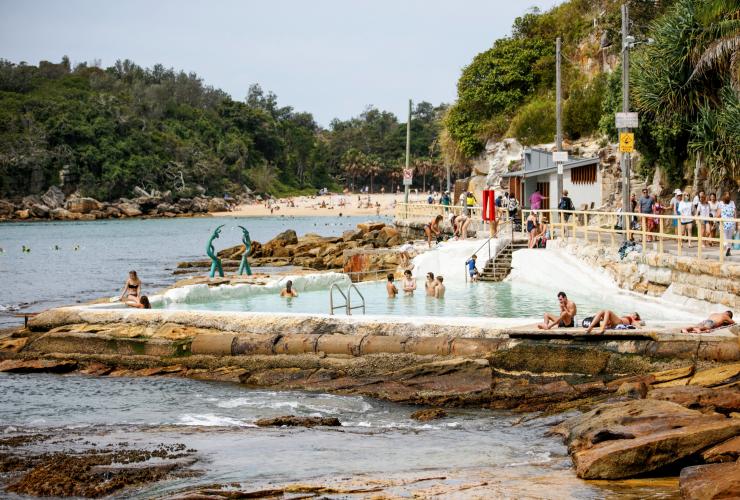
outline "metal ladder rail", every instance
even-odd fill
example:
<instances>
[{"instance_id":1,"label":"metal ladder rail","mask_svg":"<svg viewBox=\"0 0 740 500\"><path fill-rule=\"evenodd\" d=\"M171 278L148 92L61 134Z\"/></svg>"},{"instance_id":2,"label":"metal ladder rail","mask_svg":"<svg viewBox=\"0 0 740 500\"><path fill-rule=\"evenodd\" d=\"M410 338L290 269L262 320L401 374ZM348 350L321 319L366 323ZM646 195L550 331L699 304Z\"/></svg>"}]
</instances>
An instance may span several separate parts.
<instances>
[{"instance_id":1,"label":"metal ladder rail","mask_svg":"<svg viewBox=\"0 0 740 500\"><path fill-rule=\"evenodd\" d=\"M366 310L365 305L365 301L364 297L355 284L350 284L347 291L347 314L350 315L352 310L362 308L362 314L364 315ZM354 290L359 296L362 302L360 305L352 307L351 305L352 290Z\"/></svg>"},{"instance_id":2,"label":"metal ladder rail","mask_svg":"<svg viewBox=\"0 0 740 500\"><path fill-rule=\"evenodd\" d=\"M330 289L330 315L334 315L334 310L344 308L347 312L349 305L349 301L348 297L341 289L337 282L331 284ZM335 288L344 298L345 300L344 304L339 305L334 307L333 294Z\"/></svg>"}]
</instances>

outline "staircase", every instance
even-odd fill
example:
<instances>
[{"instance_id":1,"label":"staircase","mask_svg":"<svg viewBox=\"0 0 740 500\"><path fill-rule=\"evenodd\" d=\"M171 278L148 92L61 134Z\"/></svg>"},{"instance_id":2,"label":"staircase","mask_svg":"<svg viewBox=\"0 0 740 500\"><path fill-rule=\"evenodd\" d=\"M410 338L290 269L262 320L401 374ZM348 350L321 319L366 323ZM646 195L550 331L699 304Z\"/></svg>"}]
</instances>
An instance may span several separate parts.
<instances>
[{"instance_id":1,"label":"staircase","mask_svg":"<svg viewBox=\"0 0 740 500\"><path fill-rule=\"evenodd\" d=\"M488 260L480 275L480 281L497 282L503 281L509 274L511 270L512 256L513 252L522 248L527 248L527 239L515 239L509 241L499 250L495 256Z\"/></svg>"}]
</instances>

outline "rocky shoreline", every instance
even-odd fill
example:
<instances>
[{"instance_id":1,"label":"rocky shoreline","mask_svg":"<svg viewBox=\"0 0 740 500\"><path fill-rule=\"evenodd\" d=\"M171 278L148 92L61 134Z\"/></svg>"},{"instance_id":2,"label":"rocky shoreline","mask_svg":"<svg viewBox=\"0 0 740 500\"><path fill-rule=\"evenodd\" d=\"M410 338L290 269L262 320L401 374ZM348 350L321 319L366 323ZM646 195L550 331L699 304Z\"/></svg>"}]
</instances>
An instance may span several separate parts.
<instances>
[{"instance_id":1,"label":"rocky shoreline","mask_svg":"<svg viewBox=\"0 0 740 500\"><path fill-rule=\"evenodd\" d=\"M177 217L202 216L210 213L230 211L238 204L239 200L200 195L189 198L175 198L170 191L162 193L157 192L149 193L137 187L134 198L123 198L110 202L102 202L95 199L74 194L67 196L58 186L52 186L42 195L30 195L13 201L0 199L0 221L71 220L81 220L112 219L142 217Z\"/></svg>"}]
</instances>

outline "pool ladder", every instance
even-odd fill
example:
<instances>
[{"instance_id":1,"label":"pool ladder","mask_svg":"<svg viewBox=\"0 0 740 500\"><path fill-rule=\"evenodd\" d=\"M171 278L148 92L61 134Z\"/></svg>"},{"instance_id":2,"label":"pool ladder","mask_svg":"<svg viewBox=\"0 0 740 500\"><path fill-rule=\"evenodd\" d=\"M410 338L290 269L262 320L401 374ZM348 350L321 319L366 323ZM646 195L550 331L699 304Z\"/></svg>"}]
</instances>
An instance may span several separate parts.
<instances>
[{"instance_id":1,"label":"pool ladder","mask_svg":"<svg viewBox=\"0 0 740 500\"><path fill-rule=\"evenodd\" d=\"M338 283L333 283L330 287L330 314L333 315L335 310L344 308L347 315L352 315L352 310L361 308L363 316L365 313L365 301L364 297L357 287L353 283L348 286L346 294L342 290ZM344 304L334 306L334 292L335 288L344 299ZM354 290L359 297L362 303L356 306L351 305L352 290Z\"/></svg>"}]
</instances>

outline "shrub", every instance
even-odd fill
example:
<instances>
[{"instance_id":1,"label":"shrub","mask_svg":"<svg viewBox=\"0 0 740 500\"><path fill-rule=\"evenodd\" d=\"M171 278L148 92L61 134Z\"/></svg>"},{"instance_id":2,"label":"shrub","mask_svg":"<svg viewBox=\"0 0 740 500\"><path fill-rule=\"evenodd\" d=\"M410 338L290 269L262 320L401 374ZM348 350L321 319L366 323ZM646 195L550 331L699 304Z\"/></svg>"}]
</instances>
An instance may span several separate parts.
<instances>
[{"instance_id":1,"label":"shrub","mask_svg":"<svg viewBox=\"0 0 740 500\"><path fill-rule=\"evenodd\" d=\"M555 105L554 100L544 97L538 97L522 107L512 120L507 136L515 137L523 144L529 145L550 142L554 140L556 128Z\"/></svg>"}]
</instances>

